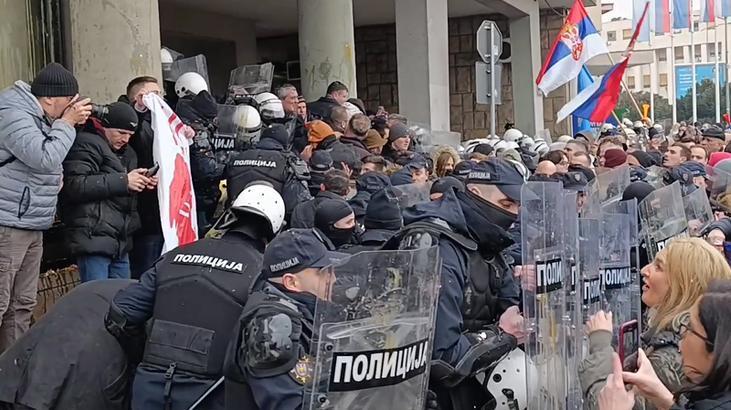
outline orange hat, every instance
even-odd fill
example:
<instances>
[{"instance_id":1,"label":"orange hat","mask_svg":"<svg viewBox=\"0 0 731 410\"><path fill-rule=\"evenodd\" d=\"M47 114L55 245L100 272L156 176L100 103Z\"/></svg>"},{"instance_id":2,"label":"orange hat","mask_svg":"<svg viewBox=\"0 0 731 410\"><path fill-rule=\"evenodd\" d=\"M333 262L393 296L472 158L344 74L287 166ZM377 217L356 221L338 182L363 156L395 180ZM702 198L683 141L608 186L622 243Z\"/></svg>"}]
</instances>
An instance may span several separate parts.
<instances>
[{"instance_id":1,"label":"orange hat","mask_svg":"<svg viewBox=\"0 0 731 410\"><path fill-rule=\"evenodd\" d=\"M320 120L316 120L308 123L306 126L309 131L308 136L308 141L311 143L318 144L326 138L330 136L335 134L332 128L326 123Z\"/></svg>"}]
</instances>

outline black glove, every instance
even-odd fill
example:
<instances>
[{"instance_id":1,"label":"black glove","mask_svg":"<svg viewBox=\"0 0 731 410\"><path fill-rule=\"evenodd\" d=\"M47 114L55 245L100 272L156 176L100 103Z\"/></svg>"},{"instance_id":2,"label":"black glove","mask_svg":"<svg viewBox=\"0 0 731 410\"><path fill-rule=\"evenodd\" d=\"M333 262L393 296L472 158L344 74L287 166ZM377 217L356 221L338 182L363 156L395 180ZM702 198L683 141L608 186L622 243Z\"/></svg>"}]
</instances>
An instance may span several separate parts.
<instances>
[{"instance_id":1,"label":"black glove","mask_svg":"<svg viewBox=\"0 0 731 410\"><path fill-rule=\"evenodd\" d=\"M437 400L437 397L435 392L431 390L428 390L427 393L425 401L425 405L424 409L427 410L440 410L440 408L439 404Z\"/></svg>"}]
</instances>

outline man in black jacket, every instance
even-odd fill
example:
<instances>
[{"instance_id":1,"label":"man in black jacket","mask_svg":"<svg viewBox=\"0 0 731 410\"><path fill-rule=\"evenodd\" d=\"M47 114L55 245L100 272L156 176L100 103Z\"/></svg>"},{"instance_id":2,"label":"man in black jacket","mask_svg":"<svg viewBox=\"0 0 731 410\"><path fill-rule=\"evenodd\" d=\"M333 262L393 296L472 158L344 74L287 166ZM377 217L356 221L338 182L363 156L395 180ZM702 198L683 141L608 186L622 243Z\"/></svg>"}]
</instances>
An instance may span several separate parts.
<instances>
[{"instance_id":1,"label":"man in black jacket","mask_svg":"<svg viewBox=\"0 0 731 410\"><path fill-rule=\"evenodd\" d=\"M290 227L295 228L310 228L314 227L315 214L318 206L325 199L342 199L348 194L349 181L348 177L343 171L335 169L325 172L325 176L320 188L320 192L313 198L305 202L299 204L294 210L291 218Z\"/></svg>"},{"instance_id":2,"label":"man in black jacket","mask_svg":"<svg viewBox=\"0 0 731 410\"><path fill-rule=\"evenodd\" d=\"M370 156L371 154L364 143L367 134L370 129L371 121L365 114L355 114L350 119L344 135L340 139L341 143L351 146L357 157L361 161L366 157Z\"/></svg>"},{"instance_id":3,"label":"man in black jacket","mask_svg":"<svg viewBox=\"0 0 731 410\"><path fill-rule=\"evenodd\" d=\"M320 119L324 121L329 122L332 109L335 107L340 106L348 100L349 92L346 85L339 81L333 81L328 87L326 91L326 95L314 102L307 104L311 119Z\"/></svg>"},{"instance_id":4,"label":"man in black jacket","mask_svg":"<svg viewBox=\"0 0 731 410\"><path fill-rule=\"evenodd\" d=\"M157 179L148 175L146 169L137 167L136 153L126 145L137 127L137 115L129 105L119 102L107 106L107 113L99 119L93 118L88 121L83 130L78 132L76 139L63 164L64 172L64 186L61 192L61 218L65 226L67 242L71 254L76 256L82 282L98 279L115 278L130 278L128 252L131 246L131 235L139 226L136 210L136 193L155 188Z\"/></svg>"}]
</instances>

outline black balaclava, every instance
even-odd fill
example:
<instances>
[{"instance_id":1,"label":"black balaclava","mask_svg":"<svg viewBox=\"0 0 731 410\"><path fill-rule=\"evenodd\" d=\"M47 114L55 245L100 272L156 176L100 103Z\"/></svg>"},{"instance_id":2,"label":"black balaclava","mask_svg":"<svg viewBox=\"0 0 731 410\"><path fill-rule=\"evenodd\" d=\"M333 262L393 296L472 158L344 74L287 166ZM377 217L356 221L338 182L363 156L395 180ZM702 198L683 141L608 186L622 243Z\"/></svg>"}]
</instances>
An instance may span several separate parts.
<instances>
[{"instance_id":1,"label":"black balaclava","mask_svg":"<svg viewBox=\"0 0 731 410\"><path fill-rule=\"evenodd\" d=\"M478 209L481 214L489 221L505 230L509 229L512 224L517 220L517 215L506 211L501 208L496 206L467 189L466 193L470 203L474 208Z\"/></svg>"},{"instance_id":2,"label":"black balaclava","mask_svg":"<svg viewBox=\"0 0 731 410\"><path fill-rule=\"evenodd\" d=\"M317 207L315 215L315 227L322 231L332 242L337 248L349 243L353 236L355 227L345 229L337 228L333 225L341 219L351 215L353 211L349 204L345 200L335 199L324 199Z\"/></svg>"}]
</instances>

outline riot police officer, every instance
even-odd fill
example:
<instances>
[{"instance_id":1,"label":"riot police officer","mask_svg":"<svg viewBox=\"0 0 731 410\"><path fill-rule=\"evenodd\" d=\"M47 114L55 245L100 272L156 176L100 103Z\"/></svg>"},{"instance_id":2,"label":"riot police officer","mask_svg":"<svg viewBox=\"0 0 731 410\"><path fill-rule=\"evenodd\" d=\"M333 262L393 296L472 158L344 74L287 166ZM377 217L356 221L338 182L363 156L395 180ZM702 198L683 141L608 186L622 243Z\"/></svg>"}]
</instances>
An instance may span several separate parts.
<instances>
[{"instance_id":1,"label":"riot police officer","mask_svg":"<svg viewBox=\"0 0 731 410\"><path fill-rule=\"evenodd\" d=\"M289 144L290 136L286 128L280 124L273 124L263 129L260 140L255 149L246 150L231 157L225 172L227 183L228 198L236 198L241 191L250 183L257 180L268 181L283 197L287 217L290 215L296 205L311 198L306 182L309 178L309 172L306 163L302 162L297 156L286 149Z\"/></svg>"},{"instance_id":2,"label":"riot police officer","mask_svg":"<svg viewBox=\"0 0 731 410\"><path fill-rule=\"evenodd\" d=\"M237 320L242 311L253 284L261 269L262 257L266 243L283 227L284 207L281 196L269 185L255 184L244 189L234 202L220 228L226 232L218 238L206 238L170 251L157 261L151 269L144 273L140 281L122 290L114 297L105 320L106 329L117 338L131 362L140 362L135 375L132 396L132 409L187 409L222 376L225 352ZM210 397L206 408L223 408L221 389ZM149 334L145 335L145 323L151 319Z\"/></svg>"},{"instance_id":3,"label":"riot police officer","mask_svg":"<svg viewBox=\"0 0 731 410\"><path fill-rule=\"evenodd\" d=\"M514 242L506 231L517 219L523 177L513 165L501 158L474 164L467 178L465 192L451 190L445 193L442 200L418 204L403 211L405 228L385 245L385 249L408 249L414 246L429 246L437 242L442 260L441 287L437 311L431 380L442 402L454 401L455 396L469 397L475 401L480 401L475 390L463 391L458 387L467 385L463 381L498 360L515 347L522 336L522 319L516 306L519 302L518 290L504 250Z\"/></svg>"},{"instance_id":4,"label":"riot police officer","mask_svg":"<svg viewBox=\"0 0 731 410\"><path fill-rule=\"evenodd\" d=\"M263 267L259 289L251 294L238 322L235 343L231 344L226 363L226 378L246 384L250 387L256 406L239 402L239 408L280 409L295 409L303 404L303 386L312 381L314 362L309 355L313 329L313 316L317 299L327 300L326 285L332 279L320 269L346 256L332 251L326 239L315 229L291 229L282 233L271 242L264 253Z\"/></svg>"}]
</instances>

